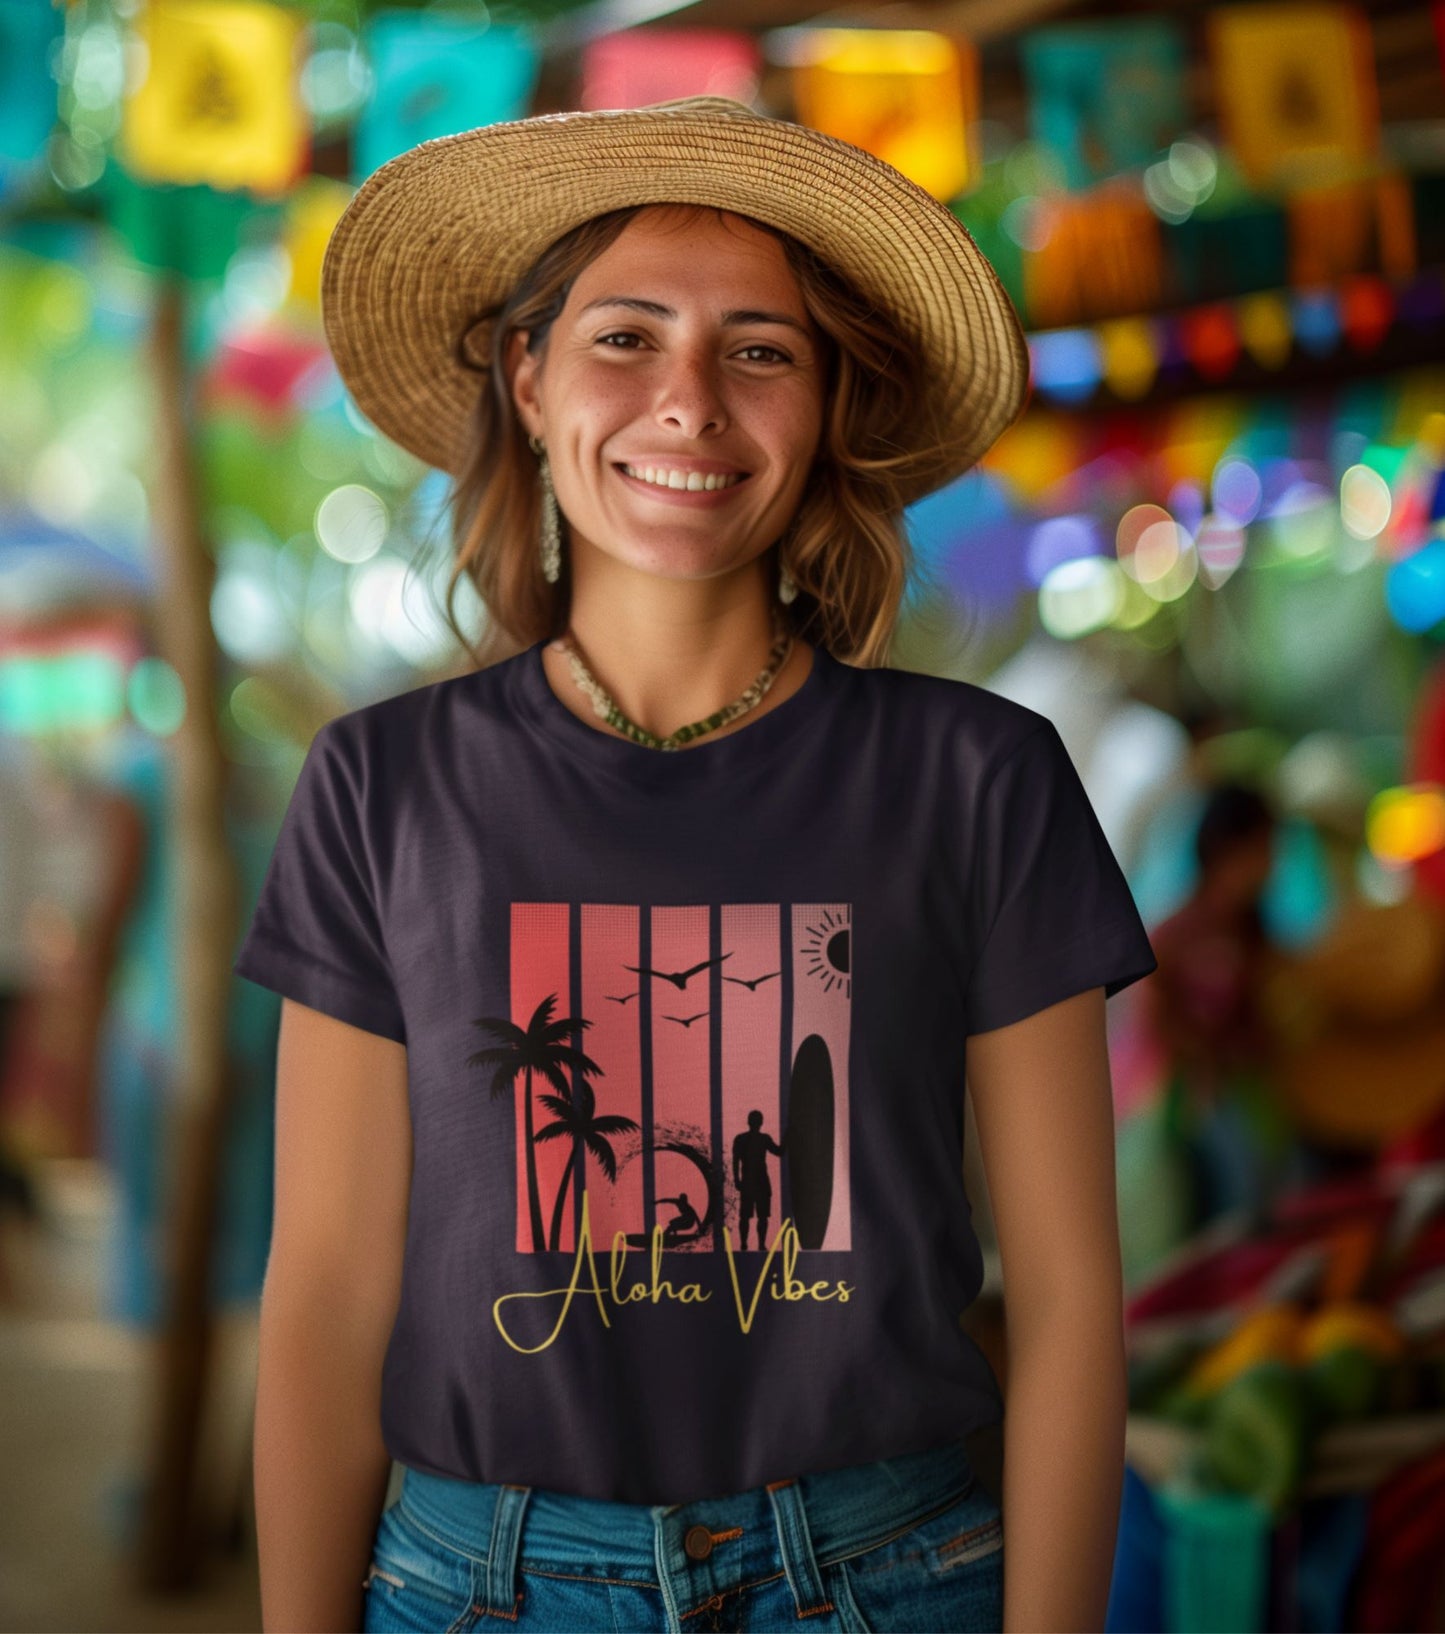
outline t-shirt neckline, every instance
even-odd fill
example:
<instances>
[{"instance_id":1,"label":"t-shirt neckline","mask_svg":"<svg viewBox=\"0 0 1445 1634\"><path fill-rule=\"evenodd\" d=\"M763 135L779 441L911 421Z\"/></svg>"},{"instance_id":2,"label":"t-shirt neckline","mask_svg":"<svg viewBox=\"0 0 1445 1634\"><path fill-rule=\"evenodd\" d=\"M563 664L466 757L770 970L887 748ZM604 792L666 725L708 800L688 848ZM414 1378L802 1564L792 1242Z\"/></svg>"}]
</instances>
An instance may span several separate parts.
<instances>
[{"instance_id":1,"label":"t-shirt neckline","mask_svg":"<svg viewBox=\"0 0 1445 1634\"><path fill-rule=\"evenodd\" d=\"M542 660L544 641L537 642L523 652L517 672L518 698L530 720L564 748L598 769L628 778L666 785L689 782L694 777L751 766L800 733L822 711L840 663L824 647L814 643L809 671L798 689L763 715L718 738L707 737L678 751L659 750L579 719L553 691Z\"/></svg>"}]
</instances>

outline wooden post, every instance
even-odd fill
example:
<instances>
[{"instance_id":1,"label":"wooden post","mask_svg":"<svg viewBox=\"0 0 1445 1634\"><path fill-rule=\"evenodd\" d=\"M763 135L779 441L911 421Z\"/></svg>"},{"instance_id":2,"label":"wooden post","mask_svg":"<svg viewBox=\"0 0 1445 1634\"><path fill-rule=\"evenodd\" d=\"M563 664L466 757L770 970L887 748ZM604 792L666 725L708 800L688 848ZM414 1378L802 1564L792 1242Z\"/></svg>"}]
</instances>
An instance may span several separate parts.
<instances>
[{"instance_id":1,"label":"wooden post","mask_svg":"<svg viewBox=\"0 0 1445 1634\"><path fill-rule=\"evenodd\" d=\"M185 349L186 291L179 274L159 276L148 351L155 404L156 461L152 500L153 534L157 561L156 646L183 684L186 713L173 745L170 843L177 861L177 1026L174 1083L166 1087L169 1191L166 1231L166 1308L156 1361L149 1471L136 1565L142 1586L155 1593L192 1583L208 1540L195 1515L196 1462L206 1398L212 1335L210 1278L218 1212L224 1140L234 1090L227 1051L230 957L239 911L239 889L224 826L226 769L216 696L217 656L210 618L214 565L206 545L190 433L194 418Z\"/></svg>"}]
</instances>

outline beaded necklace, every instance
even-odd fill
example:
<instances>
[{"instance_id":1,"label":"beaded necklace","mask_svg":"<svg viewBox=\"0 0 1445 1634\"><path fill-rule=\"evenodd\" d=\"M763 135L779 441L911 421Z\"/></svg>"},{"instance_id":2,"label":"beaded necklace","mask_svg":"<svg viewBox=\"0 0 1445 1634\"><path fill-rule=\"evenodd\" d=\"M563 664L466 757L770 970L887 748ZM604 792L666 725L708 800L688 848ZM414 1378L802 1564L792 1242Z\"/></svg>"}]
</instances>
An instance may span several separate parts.
<instances>
[{"instance_id":1,"label":"beaded necklace","mask_svg":"<svg viewBox=\"0 0 1445 1634\"><path fill-rule=\"evenodd\" d=\"M794 639L779 605L773 607L774 639L767 664L739 697L703 719L680 727L665 737L658 737L630 720L592 674L568 630L555 644L567 653L573 677L580 689L590 697L595 711L600 718L636 743L665 751L678 749L755 707L772 685L791 651Z\"/></svg>"}]
</instances>

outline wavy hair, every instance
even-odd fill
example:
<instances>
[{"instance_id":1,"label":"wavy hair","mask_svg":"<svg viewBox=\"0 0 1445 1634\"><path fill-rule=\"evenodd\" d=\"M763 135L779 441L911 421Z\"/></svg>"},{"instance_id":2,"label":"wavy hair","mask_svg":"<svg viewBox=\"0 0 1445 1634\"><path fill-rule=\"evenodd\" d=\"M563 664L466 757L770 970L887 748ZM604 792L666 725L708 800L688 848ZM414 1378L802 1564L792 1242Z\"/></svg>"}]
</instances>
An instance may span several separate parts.
<instances>
[{"instance_id":1,"label":"wavy hair","mask_svg":"<svg viewBox=\"0 0 1445 1634\"><path fill-rule=\"evenodd\" d=\"M794 516L773 550L782 554L799 592L787 609L795 634L862 668L886 665L905 589L918 570L904 525L902 493L930 468L941 446L937 427L926 419L925 359L914 340L812 249L779 229L744 215L741 219L779 239L798 282L805 307L824 338L825 382L823 428L817 456ZM602 214L576 226L545 250L506 300L473 320L474 365L486 374L471 419L470 457L452 487L443 515L450 525L452 563L443 606L447 624L480 668L564 631L570 614L571 576L566 549L558 583L548 584L540 567L541 498L536 463L512 398L504 363L513 333L525 332L528 351L541 350L578 274L613 242L644 204ZM464 578L470 581L485 614L481 636L474 646L456 618L456 595ZM724 215L716 206L695 205L685 208Z\"/></svg>"}]
</instances>

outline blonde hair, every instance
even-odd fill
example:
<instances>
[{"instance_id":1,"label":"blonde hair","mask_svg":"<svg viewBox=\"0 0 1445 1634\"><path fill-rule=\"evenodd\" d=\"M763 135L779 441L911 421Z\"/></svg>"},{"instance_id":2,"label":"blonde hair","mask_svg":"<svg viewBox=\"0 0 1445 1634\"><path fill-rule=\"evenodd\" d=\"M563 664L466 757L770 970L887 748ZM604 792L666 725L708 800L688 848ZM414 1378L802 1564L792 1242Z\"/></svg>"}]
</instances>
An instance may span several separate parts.
<instances>
[{"instance_id":1,"label":"blonde hair","mask_svg":"<svg viewBox=\"0 0 1445 1634\"><path fill-rule=\"evenodd\" d=\"M777 545L800 592L787 609L795 633L844 661L870 668L886 664L904 592L915 567L899 492L927 466L940 440L926 420L925 359L911 338L809 247L766 223L741 218L780 240L810 316L823 336L826 368L823 431L814 467L790 525ZM504 364L512 334L525 331L529 351L541 350L579 272L614 242L642 205L619 209L583 222L548 247L506 300L473 323L491 321L485 380L472 415L469 459L447 501L453 557L443 610L449 626L480 668L565 630L570 611L570 578L564 541L562 577L550 585L540 572L541 503L536 461L515 408ZM473 647L456 619L455 598L462 579L468 578L488 616L481 640Z\"/></svg>"}]
</instances>

